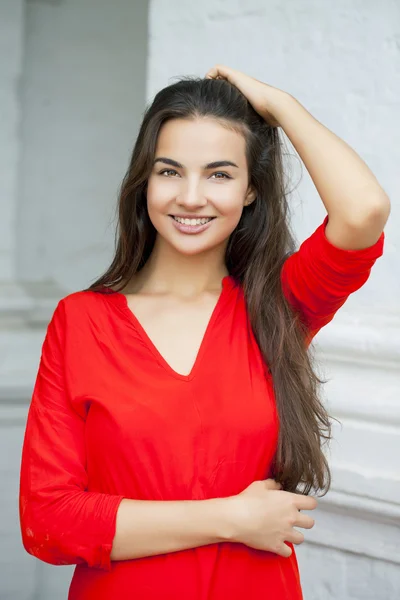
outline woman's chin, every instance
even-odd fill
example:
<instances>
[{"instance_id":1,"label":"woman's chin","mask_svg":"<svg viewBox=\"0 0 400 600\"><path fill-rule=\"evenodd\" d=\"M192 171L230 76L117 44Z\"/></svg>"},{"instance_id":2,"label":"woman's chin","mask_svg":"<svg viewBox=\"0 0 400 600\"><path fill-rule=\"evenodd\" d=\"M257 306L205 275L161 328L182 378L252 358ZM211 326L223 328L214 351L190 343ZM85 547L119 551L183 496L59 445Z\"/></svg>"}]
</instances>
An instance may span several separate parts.
<instances>
[{"instance_id":1,"label":"woman's chin","mask_svg":"<svg viewBox=\"0 0 400 600\"><path fill-rule=\"evenodd\" d=\"M194 256L211 252L215 252L217 248L221 247L221 252L224 252L225 240L200 240L200 238L194 239L195 236L188 236L184 239L177 240L175 236L171 237L164 237L159 233L157 242L158 246L168 246L181 255L190 256Z\"/></svg>"}]
</instances>

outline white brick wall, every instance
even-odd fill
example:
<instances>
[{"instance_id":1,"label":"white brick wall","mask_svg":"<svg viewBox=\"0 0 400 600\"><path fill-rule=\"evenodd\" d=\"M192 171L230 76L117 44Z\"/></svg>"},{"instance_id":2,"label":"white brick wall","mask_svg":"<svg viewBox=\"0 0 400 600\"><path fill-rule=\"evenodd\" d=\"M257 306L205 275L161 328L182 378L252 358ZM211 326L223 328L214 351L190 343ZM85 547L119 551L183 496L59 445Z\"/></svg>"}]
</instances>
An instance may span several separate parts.
<instances>
[{"instance_id":1,"label":"white brick wall","mask_svg":"<svg viewBox=\"0 0 400 600\"><path fill-rule=\"evenodd\" d=\"M396 600L399 595L399 585L398 564L375 560L367 560L363 557L353 554L339 551L332 549L328 552L321 553L321 549L317 546L305 543L298 554L298 559L305 599L306 600Z\"/></svg>"},{"instance_id":2,"label":"white brick wall","mask_svg":"<svg viewBox=\"0 0 400 600\"><path fill-rule=\"evenodd\" d=\"M392 215L386 229L385 257L375 265L370 281L355 295L316 339L326 377L332 378L324 389L332 414L342 421L343 428L335 428L335 440L332 446L333 487L316 510L316 527L305 535L307 540L298 550L305 600L394 600L400 597L400 419L400 255L400 186L397 174L400 157L400 5L398 1L384 0L378 3L343 0L332 2L316 0L204 0L200 2L181 0L152 0L150 15L150 41L147 97L149 101L157 90L172 82L171 77L182 74L204 75L215 63L226 64L291 93L317 118L349 143L366 160L393 201ZM296 230L300 242L320 224L326 211L304 167L302 181L292 197ZM298 184L301 174L297 161L290 160L294 173L294 184Z\"/></svg>"}]
</instances>

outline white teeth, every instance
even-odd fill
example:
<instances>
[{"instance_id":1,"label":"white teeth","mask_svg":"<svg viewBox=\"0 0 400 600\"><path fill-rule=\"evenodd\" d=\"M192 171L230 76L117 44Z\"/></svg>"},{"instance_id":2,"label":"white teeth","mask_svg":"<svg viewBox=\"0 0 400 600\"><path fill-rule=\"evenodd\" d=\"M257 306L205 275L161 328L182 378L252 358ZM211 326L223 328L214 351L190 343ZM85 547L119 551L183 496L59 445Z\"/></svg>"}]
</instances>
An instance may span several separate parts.
<instances>
[{"instance_id":1,"label":"white teeth","mask_svg":"<svg viewBox=\"0 0 400 600\"><path fill-rule=\"evenodd\" d=\"M176 221L182 224L193 226L198 226L206 223L212 220L210 219L212 218L191 219L187 218L173 217Z\"/></svg>"}]
</instances>

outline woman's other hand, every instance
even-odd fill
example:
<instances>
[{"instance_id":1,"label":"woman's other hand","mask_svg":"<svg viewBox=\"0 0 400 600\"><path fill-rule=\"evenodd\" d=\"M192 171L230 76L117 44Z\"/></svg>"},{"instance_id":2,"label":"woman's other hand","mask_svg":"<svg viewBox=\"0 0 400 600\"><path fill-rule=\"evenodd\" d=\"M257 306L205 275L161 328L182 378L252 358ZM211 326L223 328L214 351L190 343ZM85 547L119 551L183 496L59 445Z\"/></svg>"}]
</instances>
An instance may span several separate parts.
<instances>
[{"instance_id":1,"label":"woman's other hand","mask_svg":"<svg viewBox=\"0 0 400 600\"><path fill-rule=\"evenodd\" d=\"M272 552L287 558L292 554L292 550L286 542L294 544L301 544L304 540L304 535L294 527L310 529L314 526L314 520L309 516L300 512L302 510L314 510L318 504L314 497L282 491L281 485L271 479L261 481L255 481L239 494L229 498L232 518L234 522L234 532L232 541L244 544L256 549Z\"/></svg>"}]
</instances>

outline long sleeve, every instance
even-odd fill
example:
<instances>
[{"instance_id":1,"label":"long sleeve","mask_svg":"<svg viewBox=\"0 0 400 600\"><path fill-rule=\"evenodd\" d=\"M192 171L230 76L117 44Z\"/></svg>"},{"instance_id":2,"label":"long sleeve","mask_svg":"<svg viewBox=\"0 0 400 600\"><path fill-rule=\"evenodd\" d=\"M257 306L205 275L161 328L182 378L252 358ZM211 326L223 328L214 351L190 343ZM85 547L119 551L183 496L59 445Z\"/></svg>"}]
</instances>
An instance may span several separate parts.
<instances>
[{"instance_id":1,"label":"long sleeve","mask_svg":"<svg viewBox=\"0 0 400 600\"><path fill-rule=\"evenodd\" d=\"M284 263L281 274L282 288L287 299L292 307L299 315L308 328L308 343L317 334L320 329L331 321L335 314L351 294L363 286L368 279L372 268L376 260L383 254L384 240L385 236L383 232L375 244L367 248L359 250L347 250L336 247L326 238L325 229L329 218L328 214L316 231L303 242L297 252L293 253Z\"/></svg>"},{"instance_id":2,"label":"long sleeve","mask_svg":"<svg viewBox=\"0 0 400 600\"><path fill-rule=\"evenodd\" d=\"M86 563L91 566L109 570L111 566L110 557L116 524L116 514L122 497L87 491L87 475L85 469L84 415L80 415L72 406L68 396L65 378L64 347L66 321L65 314L65 302L60 300L47 330L28 416L22 455L20 486L20 521L23 544L27 552L46 562L56 565Z\"/></svg>"}]
</instances>

